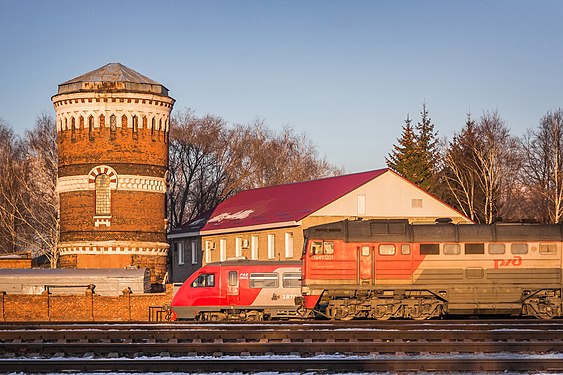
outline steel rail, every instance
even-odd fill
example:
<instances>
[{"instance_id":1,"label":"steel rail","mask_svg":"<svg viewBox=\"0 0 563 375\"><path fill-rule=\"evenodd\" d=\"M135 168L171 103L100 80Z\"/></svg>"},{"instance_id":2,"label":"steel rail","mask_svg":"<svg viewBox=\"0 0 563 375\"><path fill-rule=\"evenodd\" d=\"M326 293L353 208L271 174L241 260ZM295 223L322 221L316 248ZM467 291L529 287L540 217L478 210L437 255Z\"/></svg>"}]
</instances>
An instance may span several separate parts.
<instances>
[{"instance_id":1,"label":"steel rail","mask_svg":"<svg viewBox=\"0 0 563 375\"><path fill-rule=\"evenodd\" d=\"M563 371L563 361L551 358L519 358L503 357L491 359L466 357L468 358L416 358L378 359L371 358L359 359L355 358L321 359L315 358L307 359L299 358L277 359L216 359L212 358L198 359L176 359L172 358L119 360L97 359L66 359L62 360L56 359L40 360L36 359L22 360L0 360L0 368L6 372L42 373L51 372L81 372L104 371L135 372L172 372L191 373L214 372L240 372L265 371L286 372L295 371L321 373L341 371L347 372L410 371L516 371L520 372L557 371Z\"/></svg>"}]
</instances>

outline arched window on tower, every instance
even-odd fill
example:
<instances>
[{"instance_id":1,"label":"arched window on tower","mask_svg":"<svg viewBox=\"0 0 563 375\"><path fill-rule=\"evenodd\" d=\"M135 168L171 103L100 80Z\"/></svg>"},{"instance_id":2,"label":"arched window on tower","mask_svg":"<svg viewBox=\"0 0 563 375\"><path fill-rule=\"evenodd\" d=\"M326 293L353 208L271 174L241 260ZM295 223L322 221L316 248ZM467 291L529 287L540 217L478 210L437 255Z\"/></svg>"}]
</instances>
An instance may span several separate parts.
<instances>
[{"instance_id":1,"label":"arched window on tower","mask_svg":"<svg viewBox=\"0 0 563 375\"><path fill-rule=\"evenodd\" d=\"M155 141L155 130L156 122L154 117L153 116L151 123L151 137L152 141Z\"/></svg>"},{"instance_id":2,"label":"arched window on tower","mask_svg":"<svg viewBox=\"0 0 563 375\"><path fill-rule=\"evenodd\" d=\"M96 177L95 182L96 209L96 215L103 216L107 216L111 214L111 203L110 182L110 178L106 173L101 173Z\"/></svg>"},{"instance_id":3,"label":"arched window on tower","mask_svg":"<svg viewBox=\"0 0 563 375\"><path fill-rule=\"evenodd\" d=\"M74 117L72 117L71 120L71 139L72 141L76 141L76 122Z\"/></svg>"},{"instance_id":4,"label":"arched window on tower","mask_svg":"<svg viewBox=\"0 0 563 375\"><path fill-rule=\"evenodd\" d=\"M133 116L132 121L133 135L133 139L138 139L138 118L137 116Z\"/></svg>"},{"instance_id":5,"label":"arched window on tower","mask_svg":"<svg viewBox=\"0 0 563 375\"><path fill-rule=\"evenodd\" d=\"M94 118L91 114L88 118L89 137L89 140L92 141L94 140Z\"/></svg>"},{"instance_id":6,"label":"arched window on tower","mask_svg":"<svg viewBox=\"0 0 563 375\"><path fill-rule=\"evenodd\" d=\"M110 117L110 139L113 140L116 138L117 123L116 122L116 116L112 114Z\"/></svg>"}]
</instances>

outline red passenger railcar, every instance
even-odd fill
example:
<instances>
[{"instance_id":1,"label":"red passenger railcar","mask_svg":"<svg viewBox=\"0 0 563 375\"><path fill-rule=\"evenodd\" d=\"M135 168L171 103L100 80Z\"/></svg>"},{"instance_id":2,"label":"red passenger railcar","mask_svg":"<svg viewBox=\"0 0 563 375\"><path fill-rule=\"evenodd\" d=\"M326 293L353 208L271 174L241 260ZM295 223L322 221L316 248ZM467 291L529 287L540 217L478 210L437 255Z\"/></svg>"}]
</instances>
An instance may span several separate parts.
<instances>
[{"instance_id":1,"label":"red passenger railcar","mask_svg":"<svg viewBox=\"0 0 563 375\"><path fill-rule=\"evenodd\" d=\"M177 319L216 320L234 319L239 320L266 320L272 318L287 318L297 316L298 307L295 303L295 297L300 296L301 276L301 261L255 261L237 260L217 263L211 263L198 270L187 279L174 296L171 307Z\"/></svg>"}]
</instances>

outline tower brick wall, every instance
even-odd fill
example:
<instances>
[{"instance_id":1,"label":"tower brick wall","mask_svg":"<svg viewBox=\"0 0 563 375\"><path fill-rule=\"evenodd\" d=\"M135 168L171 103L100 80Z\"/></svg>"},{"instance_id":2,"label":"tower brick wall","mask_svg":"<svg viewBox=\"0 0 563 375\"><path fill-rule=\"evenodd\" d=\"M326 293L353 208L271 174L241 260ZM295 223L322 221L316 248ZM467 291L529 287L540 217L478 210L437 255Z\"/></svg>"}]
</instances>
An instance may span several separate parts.
<instances>
[{"instance_id":1,"label":"tower brick wall","mask_svg":"<svg viewBox=\"0 0 563 375\"><path fill-rule=\"evenodd\" d=\"M61 84L57 94L52 99L55 108L59 150L58 189L60 201L60 266L82 268L141 266L151 268L152 282L161 283L166 272L166 257L169 247L166 241L166 216L165 209L166 175L168 167L168 142L170 115L174 102L165 87L120 64L109 64L101 68Z\"/></svg>"}]
</instances>

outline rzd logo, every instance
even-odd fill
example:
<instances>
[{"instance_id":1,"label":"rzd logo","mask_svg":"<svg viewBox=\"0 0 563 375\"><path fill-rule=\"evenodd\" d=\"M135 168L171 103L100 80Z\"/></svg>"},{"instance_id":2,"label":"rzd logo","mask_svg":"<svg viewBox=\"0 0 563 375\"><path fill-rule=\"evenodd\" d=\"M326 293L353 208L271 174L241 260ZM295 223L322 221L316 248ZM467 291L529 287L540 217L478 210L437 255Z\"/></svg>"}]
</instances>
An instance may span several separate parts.
<instances>
[{"instance_id":1,"label":"rzd logo","mask_svg":"<svg viewBox=\"0 0 563 375\"><path fill-rule=\"evenodd\" d=\"M514 258L510 259L494 259L494 268L497 269L501 267L509 267L511 266L518 267L522 265L522 258L519 256L515 256Z\"/></svg>"}]
</instances>

